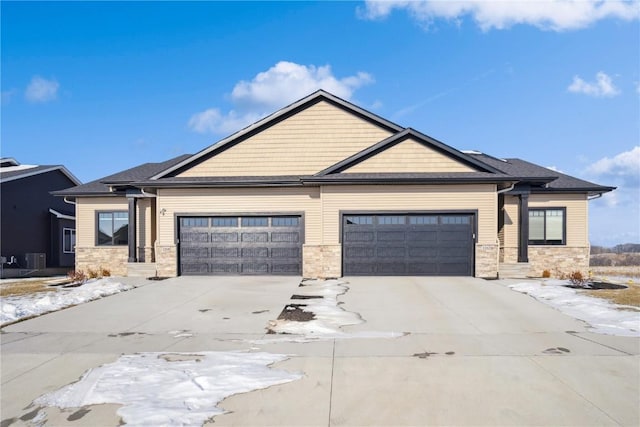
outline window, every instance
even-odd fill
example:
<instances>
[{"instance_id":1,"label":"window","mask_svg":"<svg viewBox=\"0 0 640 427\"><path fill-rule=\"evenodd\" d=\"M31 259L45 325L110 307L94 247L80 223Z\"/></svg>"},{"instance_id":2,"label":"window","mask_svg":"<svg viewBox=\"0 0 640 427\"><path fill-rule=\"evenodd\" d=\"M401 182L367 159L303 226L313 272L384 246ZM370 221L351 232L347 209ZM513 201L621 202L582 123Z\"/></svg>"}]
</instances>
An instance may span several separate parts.
<instances>
[{"instance_id":1,"label":"window","mask_svg":"<svg viewBox=\"0 0 640 427\"><path fill-rule=\"evenodd\" d=\"M437 225L438 223L438 216L432 215L422 215L418 216L411 216L409 217L410 221L410 224L415 225Z\"/></svg>"},{"instance_id":2,"label":"window","mask_svg":"<svg viewBox=\"0 0 640 427\"><path fill-rule=\"evenodd\" d=\"M405 223L405 217L403 216L378 216L378 224L381 225L404 225Z\"/></svg>"},{"instance_id":3,"label":"window","mask_svg":"<svg viewBox=\"0 0 640 427\"><path fill-rule=\"evenodd\" d=\"M555 208L553 209L529 209L529 244L538 245L565 245L565 208Z\"/></svg>"},{"instance_id":4,"label":"window","mask_svg":"<svg viewBox=\"0 0 640 427\"><path fill-rule=\"evenodd\" d=\"M63 244L62 242L63 249L63 253L75 253L76 237L76 230L68 228L63 228Z\"/></svg>"},{"instance_id":5,"label":"window","mask_svg":"<svg viewBox=\"0 0 640 427\"><path fill-rule=\"evenodd\" d=\"M214 218L211 218L213 228L214 227L237 227L238 225L238 218L234 217L218 217Z\"/></svg>"},{"instance_id":6,"label":"window","mask_svg":"<svg viewBox=\"0 0 640 427\"><path fill-rule=\"evenodd\" d=\"M299 224L299 218L297 217L273 217L272 220L272 226L277 227L297 227Z\"/></svg>"},{"instance_id":7,"label":"window","mask_svg":"<svg viewBox=\"0 0 640 427\"><path fill-rule=\"evenodd\" d=\"M349 225L371 225L373 222L373 217L371 216L347 216L346 219L346 223Z\"/></svg>"},{"instance_id":8,"label":"window","mask_svg":"<svg viewBox=\"0 0 640 427\"><path fill-rule=\"evenodd\" d=\"M268 225L268 218L266 217L244 217L241 219L241 223L242 227L267 227Z\"/></svg>"},{"instance_id":9,"label":"window","mask_svg":"<svg viewBox=\"0 0 640 427\"><path fill-rule=\"evenodd\" d=\"M181 218L181 226L186 227L208 227L208 218Z\"/></svg>"},{"instance_id":10,"label":"window","mask_svg":"<svg viewBox=\"0 0 640 427\"><path fill-rule=\"evenodd\" d=\"M470 224L470 217L468 216L442 216L441 219L441 224L456 225L466 224Z\"/></svg>"},{"instance_id":11,"label":"window","mask_svg":"<svg viewBox=\"0 0 640 427\"><path fill-rule=\"evenodd\" d=\"M97 245L126 245L128 242L128 212L113 211L115 212L98 212L98 226Z\"/></svg>"}]
</instances>

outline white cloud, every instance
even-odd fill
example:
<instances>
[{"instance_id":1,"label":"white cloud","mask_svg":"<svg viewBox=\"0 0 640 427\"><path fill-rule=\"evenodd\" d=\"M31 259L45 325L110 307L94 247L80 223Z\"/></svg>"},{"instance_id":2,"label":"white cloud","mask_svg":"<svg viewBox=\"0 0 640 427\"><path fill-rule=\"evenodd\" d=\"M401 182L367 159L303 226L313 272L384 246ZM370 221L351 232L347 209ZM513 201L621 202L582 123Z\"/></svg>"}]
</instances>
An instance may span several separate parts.
<instances>
[{"instance_id":1,"label":"white cloud","mask_svg":"<svg viewBox=\"0 0 640 427\"><path fill-rule=\"evenodd\" d=\"M613 97L620 94L620 90L614 85L610 76L603 72L598 72L596 75L596 82L587 82L578 76L574 76L573 81L567 89L569 92L586 94L587 95L597 97Z\"/></svg>"},{"instance_id":2,"label":"white cloud","mask_svg":"<svg viewBox=\"0 0 640 427\"><path fill-rule=\"evenodd\" d=\"M518 24L530 25L547 30L562 31L584 28L601 19L614 18L625 20L634 20L640 18L640 5L637 1L621 0L544 0L466 1L420 0L422 1L366 0L364 8L359 8L358 13L363 19L382 19L389 15L394 9L405 10L415 19L428 27L437 19L444 19L459 24L464 17L471 17L484 32L493 29L505 29Z\"/></svg>"},{"instance_id":3,"label":"white cloud","mask_svg":"<svg viewBox=\"0 0 640 427\"><path fill-rule=\"evenodd\" d=\"M55 79L48 80L39 76L34 76L26 87L25 94L27 101L34 103L42 103L54 100L56 99L58 90L60 85Z\"/></svg>"},{"instance_id":4,"label":"white cloud","mask_svg":"<svg viewBox=\"0 0 640 427\"><path fill-rule=\"evenodd\" d=\"M632 184L636 187L640 186L640 146L635 146L633 149L616 155L613 158L605 157L588 166L586 173L590 175L594 175L600 177L622 178L628 183Z\"/></svg>"},{"instance_id":5,"label":"white cloud","mask_svg":"<svg viewBox=\"0 0 640 427\"><path fill-rule=\"evenodd\" d=\"M329 65L317 67L313 65L307 66L285 61L281 61L266 71L258 73L251 81L239 81L234 87L229 97L235 108L226 113L217 108L211 108L195 114L191 118L188 124L189 128L196 132L221 134L234 132L258 120L262 117L299 99L319 89L323 89L337 96L349 100L357 88L373 82L372 76L367 73L359 72L355 75L342 78L335 77Z\"/></svg>"},{"instance_id":6,"label":"white cloud","mask_svg":"<svg viewBox=\"0 0 640 427\"><path fill-rule=\"evenodd\" d=\"M604 185L618 187L614 191L604 194L602 198L591 202L590 220L592 243L610 246L621 243L632 242L640 242L640 211L640 146L636 146L629 150L610 157L605 157L591 164L585 169L584 174L589 180Z\"/></svg>"}]
</instances>

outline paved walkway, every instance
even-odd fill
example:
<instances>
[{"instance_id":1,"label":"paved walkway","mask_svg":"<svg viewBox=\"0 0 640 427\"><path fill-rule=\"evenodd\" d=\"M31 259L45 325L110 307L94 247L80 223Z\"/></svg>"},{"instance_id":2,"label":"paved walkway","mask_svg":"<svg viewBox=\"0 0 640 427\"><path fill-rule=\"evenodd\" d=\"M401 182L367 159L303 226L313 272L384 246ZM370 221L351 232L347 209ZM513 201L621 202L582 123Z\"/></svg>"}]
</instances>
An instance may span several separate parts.
<instances>
[{"instance_id":1,"label":"paved walkway","mask_svg":"<svg viewBox=\"0 0 640 427\"><path fill-rule=\"evenodd\" d=\"M507 287L505 281L486 281L470 278L348 278L350 290L339 298L344 309L359 313L366 323L344 328L348 332L409 332L400 338L332 340L308 343L249 344L243 340L264 338L264 326L278 315L299 284L299 278L249 277L222 277L214 278L178 278L149 284L128 292L9 326L2 331L2 426L22 425L35 415L32 399L77 380L86 369L115 361L120 355L143 351L178 351L255 350L292 355L276 367L306 374L302 380L228 398L221 405L229 413L215 417L215 425L332 426L477 425L640 425L640 339L590 334L584 324ZM48 409L50 425L119 425L115 405L99 405L80 415Z\"/></svg>"}]
</instances>

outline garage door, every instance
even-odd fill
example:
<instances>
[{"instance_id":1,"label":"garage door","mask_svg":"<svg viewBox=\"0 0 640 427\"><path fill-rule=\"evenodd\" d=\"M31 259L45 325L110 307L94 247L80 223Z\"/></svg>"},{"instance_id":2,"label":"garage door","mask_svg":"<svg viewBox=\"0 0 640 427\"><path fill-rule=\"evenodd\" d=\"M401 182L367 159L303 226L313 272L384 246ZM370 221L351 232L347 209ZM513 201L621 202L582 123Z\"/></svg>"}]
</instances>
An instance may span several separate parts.
<instances>
[{"instance_id":1,"label":"garage door","mask_svg":"<svg viewBox=\"0 0 640 427\"><path fill-rule=\"evenodd\" d=\"M302 218L298 216L235 216L217 217L180 217L179 222L179 234L180 274L185 275L230 275L255 274L300 275L302 262Z\"/></svg>"},{"instance_id":2,"label":"garage door","mask_svg":"<svg viewBox=\"0 0 640 427\"><path fill-rule=\"evenodd\" d=\"M456 275L467 276L472 275L473 261L473 234L474 218L473 214L414 214L406 215L343 215L343 275L419 275L452 276Z\"/></svg>"}]
</instances>

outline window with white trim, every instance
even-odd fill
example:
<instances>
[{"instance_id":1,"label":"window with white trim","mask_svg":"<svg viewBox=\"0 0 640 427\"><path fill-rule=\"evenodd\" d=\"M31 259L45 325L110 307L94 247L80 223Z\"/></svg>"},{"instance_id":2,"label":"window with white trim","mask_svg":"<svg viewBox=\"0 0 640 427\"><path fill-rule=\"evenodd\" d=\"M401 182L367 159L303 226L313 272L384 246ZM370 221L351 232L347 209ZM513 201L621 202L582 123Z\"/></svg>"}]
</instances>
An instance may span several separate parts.
<instances>
[{"instance_id":1,"label":"window with white trim","mask_svg":"<svg viewBox=\"0 0 640 427\"><path fill-rule=\"evenodd\" d=\"M75 253L76 239L76 230L69 228L63 228L62 241L63 253Z\"/></svg>"},{"instance_id":2,"label":"window with white trim","mask_svg":"<svg viewBox=\"0 0 640 427\"><path fill-rule=\"evenodd\" d=\"M566 227L566 208L557 208L535 209L529 208L529 244L534 245L566 245L566 235L565 231Z\"/></svg>"}]
</instances>

